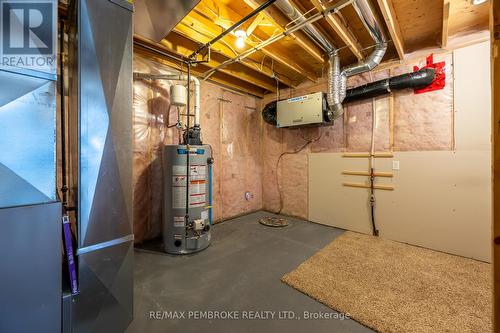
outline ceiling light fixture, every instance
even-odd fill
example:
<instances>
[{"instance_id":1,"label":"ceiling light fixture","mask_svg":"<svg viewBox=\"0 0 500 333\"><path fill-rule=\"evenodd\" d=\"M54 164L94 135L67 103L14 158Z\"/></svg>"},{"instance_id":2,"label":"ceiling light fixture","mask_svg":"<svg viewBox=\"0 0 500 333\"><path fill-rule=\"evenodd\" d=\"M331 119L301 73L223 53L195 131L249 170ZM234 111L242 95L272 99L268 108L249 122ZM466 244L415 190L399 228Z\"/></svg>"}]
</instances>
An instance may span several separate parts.
<instances>
[{"instance_id":1,"label":"ceiling light fixture","mask_svg":"<svg viewBox=\"0 0 500 333\"><path fill-rule=\"evenodd\" d=\"M471 0L472 5L479 5L486 2L488 0Z\"/></svg>"},{"instance_id":2,"label":"ceiling light fixture","mask_svg":"<svg viewBox=\"0 0 500 333\"><path fill-rule=\"evenodd\" d=\"M238 30L234 32L234 34L237 38L236 43L236 47L240 49L245 47L245 41L247 36L245 31L241 30Z\"/></svg>"}]
</instances>

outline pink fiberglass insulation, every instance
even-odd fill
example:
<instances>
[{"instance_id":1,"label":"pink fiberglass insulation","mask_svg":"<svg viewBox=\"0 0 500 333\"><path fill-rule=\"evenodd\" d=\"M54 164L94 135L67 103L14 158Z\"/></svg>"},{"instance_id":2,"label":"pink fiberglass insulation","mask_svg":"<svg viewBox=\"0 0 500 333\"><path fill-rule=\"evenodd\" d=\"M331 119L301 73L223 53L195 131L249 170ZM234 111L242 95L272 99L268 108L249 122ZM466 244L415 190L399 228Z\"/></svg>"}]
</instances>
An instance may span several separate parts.
<instances>
[{"instance_id":1,"label":"pink fiberglass insulation","mask_svg":"<svg viewBox=\"0 0 500 333\"><path fill-rule=\"evenodd\" d=\"M347 122L346 131L346 150L352 152L369 152L371 148L372 114L375 109L375 151L381 151L390 149L389 144L390 131L389 120L389 97L382 96L377 98L358 101L345 104L345 117ZM355 87L389 77L389 71L368 72L348 79L348 87Z\"/></svg>"},{"instance_id":2,"label":"pink fiberglass insulation","mask_svg":"<svg viewBox=\"0 0 500 333\"><path fill-rule=\"evenodd\" d=\"M262 166L260 154L260 113L256 106L256 102L253 98L225 91L222 97L222 119L221 123L222 131L221 135L222 141L221 149L222 153L221 183L222 211L223 218L228 218L262 208L262 191L261 180Z\"/></svg>"},{"instance_id":3,"label":"pink fiberglass insulation","mask_svg":"<svg viewBox=\"0 0 500 333\"><path fill-rule=\"evenodd\" d=\"M312 153L348 151L350 152L369 152L371 147L372 113L375 109L375 151L390 151L391 128L390 123L390 96L382 96L377 98L345 104L345 113L343 118L336 120L333 126L320 127L315 129L277 129L267 124L263 124L263 204L265 210L276 211L280 210L280 195L276 181L276 173L278 169L283 203L282 213L307 218L308 166L307 153ZM452 150L453 135L452 131L453 115L453 67L451 54L435 56L435 62L446 60L446 71L447 79L445 89L428 93L416 95L412 90L393 92L394 106L394 145L393 150L415 151L422 150ZM413 65L425 66L425 57L418 61L400 65L392 68L362 74L348 79L348 86L353 87L401 74L413 71ZM280 92L280 99L284 99L327 90L327 83L324 78L317 83L305 83L294 89L287 89ZM314 131L320 138L297 155L286 155L281 159L280 167L276 169L277 160L282 152L290 152L298 148L305 142L304 138L315 139ZM263 100L263 106L275 99L275 95L266 95Z\"/></svg>"},{"instance_id":4,"label":"pink fiberglass insulation","mask_svg":"<svg viewBox=\"0 0 500 333\"><path fill-rule=\"evenodd\" d=\"M261 180L262 166L260 150L260 105L254 97L230 93L219 86L202 81L201 86L201 124L204 144L211 144L215 161L213 172L213 220L225 219L262 208L262 191ZM165 144L178 144L180 140L180 131L176 128L168 128L168 126L177 123L178 112L185 113L184 108L170 107L170 85L180 82L160 80L134 80L134 157L133 166L134 200L134 227L135 239L137 243L160 236L162 223L163 192L161 147ZM163 65L135 55L134 60L134 71L155 74L177 72ZM186 117L181 117L182 122L186 124ZM249 194L246 199L245 192Z\"/></svg>"},{"instance_id":5,"label":"pink fiberglass insulation","mask_svg":"<svg viewBox=\"0 0 500 333\"><path fill-rule=\"evenodd\" d=\"M410 90L394 92L395 114L394 139L394 150L403 151L452 150L453 136L452 130L453 120L453 59L451 54L434 55L434 62L446 61L446 84L445 89L421 94L415 94ZM425 65L425 58L417 62L406 65L398 66L392 70L391 75L397 75L412 71L414 65L421 67Z\"/></svg>"},{"instance_id":6,"label":"pink fiberglass insulation","mask_svg":"<svg viewBox=\"0 0 500 333\"><path fill-rule=\"evenodd\" d=\"M345 143L344 142L344 122L342 117L334 122L334 126L328 126L319 128L318 131L321 135L318 140L311 144L310 150L315 153L324 152L340 152L344 150Z\"/></svg>"},{"instance_id":7,"label":"pink fiberglass insulation","mask_svg":"<svg viewBox=\"0 0 500 333\"><path fill-rule=\"evenodd\" d=\"M200 98L203 106L201 109L200 121L200 125L202 129L203 141L211 145L213 153L214 162L213 169L213 178L214 180L212 184L213 188L213 208L212 212L214 220L218 220L222 217L221 204L220 176L221 164L221 156L220 137L221 133L220 128L220 101L219 99L222 93L222 88L216 85L210 84L203 84L203 89L201 89L201 94Z\"/></svg>"},{"instance_id":8,"label":"pink fiberglass insulation","mask_svg":"<svg viewBox=\"0 0 500 333\"><path fill-rule=\"evenodd\" d=\"M321 137L323 129L319 128L283 129L278 129L268 124L264 124L263 131L263 135L266 140L263 144L263 181L264 197L263 201L264 209L275 212L281 211L283 214L295 216L307 219L307 171L308 168L307 157L311 145L304 146L310 141L314 141Z\"/></svg>"},{"instance_id":9,"label":"pink fiberglass insulation","mask_svg":"<svg viewBox=\"0 0 500 333\"><path fill-rule=\"evenodd\" d=\"M262 165L261 142L261 128L262 120L260 112L260 100L249 96L245 96L245 110L247 117L247 134L246 141L248 154L246 160L246 187L250 197L246 198L247 204L246 211L253 211L262 209Z\"/></svg>"},{"instance_id":10,"label":"pink fiberglass insulation","mask_svg":"<svg viewBox=\"0 0 500 333\"><path fill-rule=\"evenodd\" d=\"M279 180L283 204L281 213L306 219L308 218L308 157L306 152L297 154L283 156L280 165L280 175Z\"/></svg>"},{"instance_id":11,"label":"pink fiberglass insulation","mask_svg":"<svg viewBox=\"0 0 500 333\"><path fill-rule=\"evenodd\" d=\"M246 153L246 133L245 129L246 115L244 112L244 97L233 93L225 92L222 96L223 101L222 114L222 134L221 159L222 163L221 178L222 216L235 216L241 214L245 211L246 167L244 160Z\"/></svg>"},{"instance_id":12,"label":"pink fiberglass insulation","mask_svg":"<svg viewBox=\"0 0 500 333\"><path fill-rule=\"evenodd\" d=\"M279 195L276 176L277 170L277 162L282 150L282 129L278 129L264 122L263 127L263 143L262 147L263 167L262 177L263 191L263 208L270 211L277 212L280 208Z\"/></svg>"}]
</instances>

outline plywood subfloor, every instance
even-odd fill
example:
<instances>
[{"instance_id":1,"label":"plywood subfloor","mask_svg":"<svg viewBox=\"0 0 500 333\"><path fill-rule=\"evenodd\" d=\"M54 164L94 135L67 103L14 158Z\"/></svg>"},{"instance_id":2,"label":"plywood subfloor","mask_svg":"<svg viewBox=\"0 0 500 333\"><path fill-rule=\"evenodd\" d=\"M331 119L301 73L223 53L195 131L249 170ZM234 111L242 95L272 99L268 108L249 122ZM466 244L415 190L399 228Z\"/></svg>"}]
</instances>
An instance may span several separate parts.
<instances>
[{"instance_id":1,"label":"plywood subfloor","mask_svg":"<svg viewBox=\"0 0 500 333\"><path fill-rule=\"evenodd\" d=\"M282 277L284 282L336 310L347 313L354 319L382 333L412 333L457 332L463 333L492 332L492 292L491 265L486 263L352 232L346 232L290 273Z\"/></svg>"}]
</instances>

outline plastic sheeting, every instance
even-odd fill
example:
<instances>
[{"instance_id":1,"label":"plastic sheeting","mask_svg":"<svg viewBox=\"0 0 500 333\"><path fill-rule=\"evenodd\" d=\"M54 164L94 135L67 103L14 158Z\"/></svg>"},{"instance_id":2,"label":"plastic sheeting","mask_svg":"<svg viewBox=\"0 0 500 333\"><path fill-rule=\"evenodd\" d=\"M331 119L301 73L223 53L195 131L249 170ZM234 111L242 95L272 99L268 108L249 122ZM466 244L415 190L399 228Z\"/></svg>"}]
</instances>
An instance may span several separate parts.
<instances>
[{"instance_id":1,"label":"plastic sheeting","mask_svg":"<svg viewBox=\"0 0 500 333\"><path fill-rule=\"evenodd\" d=\"M385 96L346 104L343 119L336 120L333 126L301 129L277 129L267 124L263 124L263 197L264 209L277 212L282 206L282 213L307 218L308 181L308 153L333 152L370 152L372 127L372 113L375 109L375 151L402 151L451 150L453 145L453 58L451 54L443 54L434 56L435 62L446 61L446 89L422 94L414 94L412 90L397 91L391 96ZM353 87L392 76L413 71L414 64L420 67L425 66L425 57L393 68L370 72L349 78L348 86ZM320 83L302 85L295 89L281 91L280 99L293 97L320 91L326 92L327 84L324 78ZM281 153L294 151L308 140L315 140L307 148L297 154L283 156L277 170L277 162ZM277 97L269 95L264 98L263 106ZM393 101L393 131L391 134L391 97ZM394 141L391 148L391 136ZM280 189L282 201L280 205Z\"/></svg>"},{"instance_id":2,"label":"plastic sheeting","mask_svg":"<svg viewBox=\"0 0 500 333\"><path fill-rule=\"evenodd\" d=\"M218 86L207 82L201 82L201 125L204 144L211 144L215 162L213 170L213 220L226 219L255 210L262 209L262 164L260 150L260 103L256 98L229 92ZM134 227L135 239L137 243L160 236L162 227L163 186L162 181L161 147L165 144L178 144L180 139L180 130L169 126L177 123L179 112L181 121L186 124L185 108L170 107L169 87L174 81L157 80L152 82L147 80L134 80L134 166ZM136 54L134 58L134 71L155 74L177 72L167 67L144 58Z\"/></svg>"}]
</instances>

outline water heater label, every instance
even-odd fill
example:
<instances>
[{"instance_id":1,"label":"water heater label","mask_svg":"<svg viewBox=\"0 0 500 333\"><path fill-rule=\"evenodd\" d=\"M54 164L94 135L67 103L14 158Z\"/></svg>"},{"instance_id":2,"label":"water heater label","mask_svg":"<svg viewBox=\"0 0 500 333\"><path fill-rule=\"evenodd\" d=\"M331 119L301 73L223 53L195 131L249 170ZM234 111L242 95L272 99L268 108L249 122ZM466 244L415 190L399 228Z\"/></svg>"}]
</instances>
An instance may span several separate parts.
<instances>
[{"instance_id":1,"label":"water heater label","mask_svg":"<svg viewBox=\"0 0 500 333\"><path fill-rule=\"evenodd\" d=\"M173 219L173 223L174 227L184 227L185 225L185 217L181 216L179 217L174 217Z\"/></svg>"},{"instance_id":2,"label":"water heater label","mask_svg":"<svg viewBox=\"0 0 500 333\"><path fill-rule=\"evenodd\" d=\"M207 172L207 166L205 165L190 165L190 177L193 179L205 179ZM174 176L185 176L187 175L186 166L181 166L177 165L172 167L172 172Z\"/></svg>"},{"instance_id":3,"label":"water heater label","mask_svg":"<svg viewBox=\"0 0 500 333\"><path fill-rule=\"evenodd\" d=\"M207 179L207 166L203 165L190 165L189 186L189 207L192 208L205 206L207 201L206 195ZM186 207L186 187L187 181L186 170L186 166L173 166L172 188L173 208L176 209L182 209Z\"/></svg>"}]
</instances>

